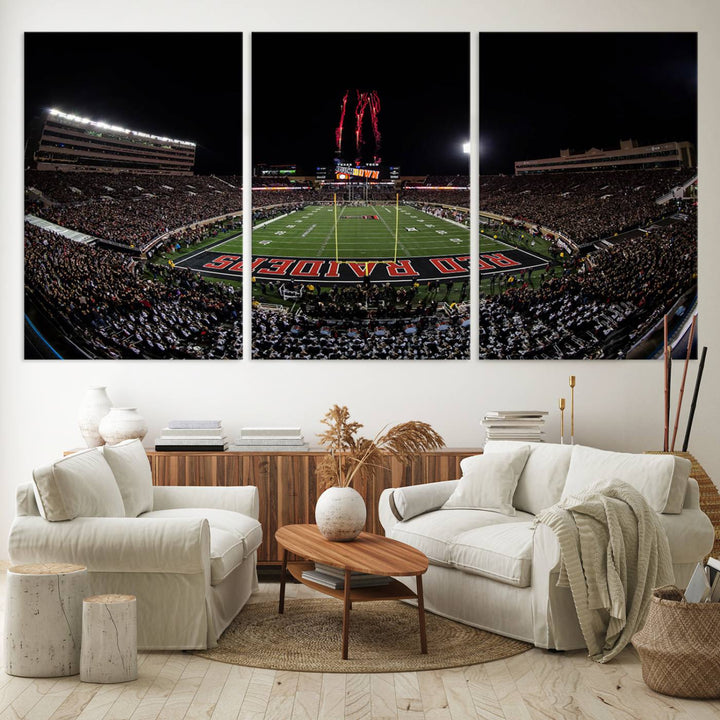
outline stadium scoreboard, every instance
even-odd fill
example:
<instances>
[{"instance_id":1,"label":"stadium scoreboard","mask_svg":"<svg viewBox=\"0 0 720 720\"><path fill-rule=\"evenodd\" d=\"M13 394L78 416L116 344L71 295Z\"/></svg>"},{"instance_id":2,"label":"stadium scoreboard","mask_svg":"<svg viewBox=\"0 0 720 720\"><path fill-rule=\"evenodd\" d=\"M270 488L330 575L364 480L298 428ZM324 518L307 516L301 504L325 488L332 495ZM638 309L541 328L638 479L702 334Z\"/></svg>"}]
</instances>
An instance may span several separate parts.
<instances>
[{"instance_id":1,"label":"stadium scoreboard","mask_svg":"<svg viewBox=\"0 0 720 720\"><path fill-rule=\"evenodd\" d=\"M370 164L363 166L359 165L341 164L337 164L335 168L335 176L337 180L350 180L354 178L369 180L379 180L380 176L380 169L378 164Z\"/></svg>"}]
</instances>

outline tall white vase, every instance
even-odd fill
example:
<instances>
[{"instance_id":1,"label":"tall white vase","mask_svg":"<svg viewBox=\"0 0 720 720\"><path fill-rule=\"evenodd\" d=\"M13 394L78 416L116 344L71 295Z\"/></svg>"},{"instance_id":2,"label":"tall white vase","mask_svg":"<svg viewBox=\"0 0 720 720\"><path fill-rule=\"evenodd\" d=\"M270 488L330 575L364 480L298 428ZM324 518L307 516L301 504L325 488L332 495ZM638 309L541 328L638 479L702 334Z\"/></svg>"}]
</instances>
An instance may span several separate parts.
<instances>
[{"instance_id":1,"label":"tall white vase","mask_svg":"<svg viewBox=\"0 0 720 720\"><path fill-rule=\"evenodd\" d=\"M105 386L89 387L84 396L83 401L78 413L78 422L81 434L88 447L97 447L103 445L105 441L100 434L98 428L100 421L110 410L112 403L107 394Z\"/></svg>"},{"instance_id":2,"label":"tall white vase","mask_svg":"<svg viewBox=\"0 0 720 720\"><path fill-rule=\"evenodd\" d=\"M100 434L107 444L113 445L126 440L138 438L142 440L146 435L148 428L146 421L137 411L135 407L127 407L121 408L113 407L101 421L99 427Z\"/></svg>"},{"instance_id":3,"label":"tall white vase","mask_svg":"<svg viewBox=\"0 0 720 720\"><path fill-rule=\"evenodd\" d=\"M335 487L327 488L318 498L315 509L315 519L319 530L324 537L332 541L350 541L357 537L364 528L366 519L366 509L364 501L361 495L351 487Z\"/></svg>"}]
</instances>

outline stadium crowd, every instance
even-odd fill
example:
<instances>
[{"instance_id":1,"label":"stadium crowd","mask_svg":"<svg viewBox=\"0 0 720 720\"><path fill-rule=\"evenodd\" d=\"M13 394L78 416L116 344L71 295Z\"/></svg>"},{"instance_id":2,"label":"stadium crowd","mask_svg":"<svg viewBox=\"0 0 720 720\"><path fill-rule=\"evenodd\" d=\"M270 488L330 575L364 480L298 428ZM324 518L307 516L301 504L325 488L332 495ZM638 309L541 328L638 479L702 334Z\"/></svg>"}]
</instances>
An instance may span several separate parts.
<instances>
[{"instance_id":1,"label":"stadium crowd","mask_svg":"<svg viewBox=\"0 0 720 720\"><path fill-rule=\"evenodd\" d=\"M590 173L564 173L512 176L480 176L480 209L542 226L563 233L578 244L607 237L651 222L664 214L665 208L656 204L656 199L691 178L697 170L654 170L612 171Z\"/></svg>"},{"instance_id":2,"label":"stadium crowd","mask_svg":"<svg viewBox=\"0 0 720 720\"><path fill-rule=\"evenodd\" d=\"M238 289L209 281L188 270L153 265L119 252L78 244L26 223L25 242L26 294L33 307L90 357L131 358L236 358L242 354L242 300ZM653 227L647 235L618 238L597 246L589 255L567 255L559 277L549 277L535 289L528 282L529 273L499 284L499 293L480 298L480 357L491 358L621 357L662 315L668 306L696 284L697 228L696 209L685 202L680 214ZM412 286L363 284L302 294L294 314L257 307L252 315L253 358L463 358L469 357L469 316L464 310L448 316L439 311L438 292L419 295ZM27 173L27 210L56 223L127 246L143 246L163 232L242 209L240 178L94 173ZM656 198L690 179L695 171L651 170L480 178L481 209L559 231L581 244L639 227L647 227L677 206L657 206ZM253 189L254 224L312 203L333 201L333 187L293 189L288 182L279 190ZM440 217L466 222L469 192L451 179L452 190L437 190L428 176L426 188L404 188L401 199ZM154 248L154 253L187 248L222 228L217 225L183 230ZM376 187L378 200L390 191Z\"/></svg>"},{"instance_id":3,"label":"stadium crowd","mask_svg":"<svg viewBox=\"0 0 720 720\"><path fill-rule=\"evenodd\" d=\"M450 317L428 317L397 319L384 319L372 321L350 320L330 321L259 308L253 310L253 357L267 359L465 359L469 358L469 317L460 314Z\"/></svg>"},{"instance_id":4,"label":"stadium crowd","mask_svg":"<svg viewBox=\"0 0 720 720\"><path fill-rule=\"evenodd\" d=\"M613 243L593 254L573 270L567 268L563 276L551 279L535 290L526 283L508 288L502 294L480 298L480 358L559 358L620 357L651 327L661 319L668 306L694 287L696 282L697 224L695 208L685 208L686 214L661 227L655 226L650 234Z\"/></svg>"},{"instance_id":5,"label":"stadium crowd","mask_svg":"<svg viewBox=\"0 0 720 720\"><path fill-rule=\"evenodd\" d=\"M101 198L77 204L47 207L36 213L40 217L61 226L130 247L142 247L161 234L192 223L242 210L242 199L239 191L225 192L220 190L202 194L183 191L165 193L161 195L145 195L126 200L120 200Z\"/></svg>"},{"instance_id":6,"label":"stadium crowd","mask_svg":"<svg viewBox=\"0 0 720 720\"><path fill-rule=\"evenodd\" d=\"M27 223L25 227L25 280L26 296L36 310L89 357L114 358L239 358L242 353L242 296L234 287L210 282L190 271L143 264L123 254L74 242Z\"/></svg>"}]
</instances>

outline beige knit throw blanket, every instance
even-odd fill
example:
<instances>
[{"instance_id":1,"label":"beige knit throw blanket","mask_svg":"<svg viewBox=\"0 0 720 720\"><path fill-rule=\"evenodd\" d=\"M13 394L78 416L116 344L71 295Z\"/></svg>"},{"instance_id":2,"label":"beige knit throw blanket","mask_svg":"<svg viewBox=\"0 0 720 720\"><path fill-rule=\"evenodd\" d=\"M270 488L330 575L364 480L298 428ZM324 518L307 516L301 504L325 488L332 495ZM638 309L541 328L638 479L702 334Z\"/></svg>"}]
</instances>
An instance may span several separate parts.
<instances>
[{"instance_id":1,"label":"beige knit throw blanket","mask_svg":"<svg viewBox=\"0 0 720 720\"><path fill-rule=\"evenodd\" d=\"M568 498L540 512L534 524L543 523L552 529L558 540L561 552L560 574L557 585L570 587L581 628L591 659L600 663L607 662L617 655L643 626L647 617L653 589L674 582L670 549L665 532L656 514L637 491L626 483L618 481L600 481L582 493Z\"/></svg>"}]
</instances>

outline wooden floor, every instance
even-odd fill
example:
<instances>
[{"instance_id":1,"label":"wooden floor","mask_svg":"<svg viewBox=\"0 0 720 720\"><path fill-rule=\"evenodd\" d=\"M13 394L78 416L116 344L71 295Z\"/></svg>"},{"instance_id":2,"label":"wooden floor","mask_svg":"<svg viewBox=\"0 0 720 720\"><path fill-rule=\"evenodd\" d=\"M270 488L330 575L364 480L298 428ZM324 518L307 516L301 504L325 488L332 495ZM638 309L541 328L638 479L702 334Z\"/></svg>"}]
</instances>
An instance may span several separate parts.
<instances>
[{"instance_id":1,"label":"wooden floor","mask_svg":"<svg viewBox=\"0 0 720 720\"><path fill-rule=\"evenodd\" d=\"M226 665L182 653L140 653L138 681L114 685L81 684L78 676L55 679L14 678L0 671L0 719L56 720L78 718L82 720L177 720L200 718L207 720L295 720L304 719L351 720L469 720L480 718L516 720L565 718L663 720L699 720L720 718L720 702L689 701L666 697L650 691L642 681L639 659L631 647L606 666L590 662L582 652L554 654L535 649L503 661L447 670L388 674L322 674L274 671ZM277 599L278 584L264 584L251 601ZM0 568L0 615L4 612L6 564ZM312 595L305 586L289 585L287 597Z\"/></svg>"}]
</instances>

